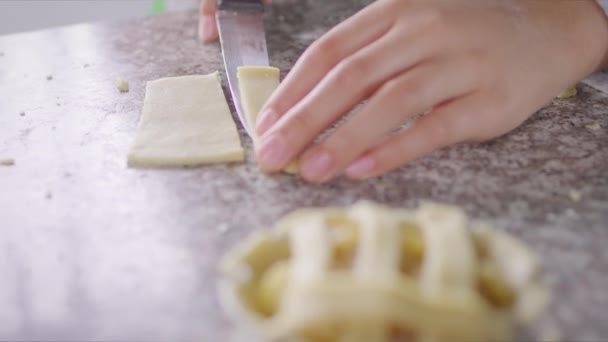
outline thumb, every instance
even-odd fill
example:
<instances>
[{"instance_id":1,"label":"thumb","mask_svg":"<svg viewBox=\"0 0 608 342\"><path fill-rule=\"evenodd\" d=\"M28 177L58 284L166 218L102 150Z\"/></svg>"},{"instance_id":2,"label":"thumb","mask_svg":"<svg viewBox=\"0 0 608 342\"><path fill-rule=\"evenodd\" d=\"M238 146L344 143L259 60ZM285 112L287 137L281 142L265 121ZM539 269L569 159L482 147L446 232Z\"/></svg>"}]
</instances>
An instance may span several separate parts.
<instances>
[{"instance_id":1,"label":"thumb","mask_svg":"<svg viewBox=\"0 0 608 342\"><path fill-rule=\"evenodd\" d=\"M199 38L203 43L207 43L215 41L218 37L218 31L216 21L216 0L201 0L200 8L199 25Z\"/></svg>"}]
</instances>

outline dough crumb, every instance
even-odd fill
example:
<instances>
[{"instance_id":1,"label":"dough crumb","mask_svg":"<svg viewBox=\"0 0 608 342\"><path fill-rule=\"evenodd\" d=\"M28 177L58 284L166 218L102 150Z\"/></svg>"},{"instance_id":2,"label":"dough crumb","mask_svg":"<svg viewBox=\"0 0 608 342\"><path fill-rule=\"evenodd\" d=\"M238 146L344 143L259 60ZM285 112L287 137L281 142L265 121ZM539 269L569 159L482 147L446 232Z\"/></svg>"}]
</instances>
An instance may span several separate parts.
<instances>
[{"instance_id":1,"label":"dough crumb","mask_svg":"<svg viewBox=\"0 0 608 342\"><path fill-rule=\"evenodd\" d=\"M577 95L578 93L576 86L573 86L568 88L558 95L559 100L560 99L564 99L573 97Z\"/></svg>"},{"instance_id":2,"label":"dough crumb","mask_svg":"<svg viewBox=\"0 0 608 342\"><path fill-rule=\"evenodd\" d=\"M50 74L46 76L46 79L49 81L53 80L53 75Z\"/></svg>"},{"instance_id":3,"label":"dough crumb","mask_svg":"<svg viewBox=\"0 0 608 342\"><path fill-rule=\"evenodd\" d=\"M0 57L4 57L5 56L4 52L0 52Z\"/></svg>"},{"instance_id":4,"label":"dough crumb","mask_svg":"<svg viewBox=\"0 0 608 342\"><path fill-rule=\"evenodd\" d=\"M83 65L84 68L88 68L90 66L88 63L86 64Z\"/></svg>"},{"instance_id":5,"label":"dough crumb","mask_svg":"<svg viewBox=\"0 0 608 342\"><path fill-rule=\"evenodd\" d=\"M59 108L61 105L58 101L56 104Z\"/></svg>"},{"instance_id":6,"label":"dough crumb","mask_svg":"<svg viewBox=\"0 0 608 342\"><path fill-rule=\"evenodd\" d=\"M52 199L53 195L50 191L47 191L45 195L45 198L48 199Z\"/></svg>"},{"instance_id":7,"label":"dough crumb","mask_svg":"<svg viewBox=\"0 0 608 342\"><path fill-rule=\"evenodd\" d=\"M19 116L20 115L21 116L25 116L25 112L24 111L20 112Z\"/></svg>"},{"instance_id":8,"label":"dough crumb","mask_svg":"<svg viewBox=\"0 0 608 342\"><path fill-rule=\"evenodd\" d=\"M569 193L569 197L572 202L577 202L577 203L581 201L582 197L582 193L576 190L570 190Z\"/></svg>"},{"instance_id":9,"label":"dough crumb","mask_svg":"<svg viewBox=\"0 0 608 342\"><path fill-rule=\"evenodd\" d=\"M117 89L122 93L128 92L129 90L129 85L128 81L123 79L119 79L117 83Z\"/></svg>"},{"instance_id":10,"label":"dough crumb","mask_svg":"<svg viewBox=\"0 0 608 342\"><path fill-rule=\"evenodd\" d=\"M596 123L590 124L585 126L586 128L592 131L597 131L601 129L601 125L599 123L595 122Z\"/></svg>"},{"instance_id":11,"label":"dough crumb","mask_svg":"<svg viewBox=\"0 0 608 342\"><path fill-rule=\"evenodd\" d=\"M15 165L15 160L11 158L9 159L0 159L0 166L11 166Z\"/></svg>"}]
</instances>

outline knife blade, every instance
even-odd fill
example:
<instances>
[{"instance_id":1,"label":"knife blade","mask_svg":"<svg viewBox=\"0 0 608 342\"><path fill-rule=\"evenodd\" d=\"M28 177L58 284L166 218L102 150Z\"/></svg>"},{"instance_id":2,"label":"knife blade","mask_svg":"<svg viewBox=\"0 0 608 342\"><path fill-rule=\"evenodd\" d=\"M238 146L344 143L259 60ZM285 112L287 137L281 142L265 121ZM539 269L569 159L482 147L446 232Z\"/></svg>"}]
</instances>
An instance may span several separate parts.
<instances>
[{"instance_id":1,"label":"knife blade","mask_svg":"<svg viewBox=\"0 0 608 342\"><path fill-rule=\"evenodd\" d=\"M246 131L251 136L252 128L248 127L241 101L237 73L239 66L269 66L269 60L266 41L264 23L264 6L261 0L218 0L218 10L217 15L218 27L224 62L229 85L238 117Z\"/></svg>"}]
</instances>

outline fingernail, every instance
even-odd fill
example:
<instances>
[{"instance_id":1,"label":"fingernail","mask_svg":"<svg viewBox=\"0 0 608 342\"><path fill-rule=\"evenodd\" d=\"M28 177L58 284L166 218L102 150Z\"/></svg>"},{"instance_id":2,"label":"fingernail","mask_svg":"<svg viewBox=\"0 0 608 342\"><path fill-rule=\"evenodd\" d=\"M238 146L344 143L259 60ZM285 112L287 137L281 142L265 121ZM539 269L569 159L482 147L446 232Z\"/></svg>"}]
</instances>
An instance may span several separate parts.
<instances>
[{"instance_id":1,"label":"fingernail","mask_svg":"<svg viewBox=\"0 0 608 342\"><path fill-rule=\"evenodd\" d=\"M256 129L257 133L261 136L262 135L277 121L278 117L278 116L274 110L270 109L265 109L257 118Z\"/></svg>"},{"instance_id":2,"label":"fingernail","mask_svg":"<svg viewBox=\"0 0 608 342\"><path fill-rule=\"evenodd\" d=\"M315 180L323 180L327 175L330 170L331 165L332 161L330 154L324 151L320 151L315 153L311 156L306 158L302 163L301 168L301 172L304 177L309 178Z\"/></svg>"},{"instance_id":3,"label":"fingernail","mask_svg":"<svg viewBox=\"0 0 608 342\"><path fill-rule=\"evenodd\" d=\"M375 161L371 157L367 156L357 160L348 167L346 171L346 175L350 178L359 179L364 178L370 174L375 166Z\"/></svg>"},{"instance_id":4,"label":"fingernail","mask_svg":"<svg viewBox=\"0 0 608 342\"><path fill-rule=\"evenodd\" d=\"M287 149L285 139L276 134L266 139L263 140L257 154L258 158L258 162L265 168L272 170L278 169L287 162Z\"/></svg>"},{"instance_id":5,"label":"fingernail","mask_svg":"<svg viewBox=\"0 0 608 342\"><path fill-rule=\"evenodd\" d=\"M201 17L199 27L199 34L201 38L204 42L208 42L214 39L213 35L215 22L215 18L212 16L206 15Z\"/></svg>"}]
</instances>

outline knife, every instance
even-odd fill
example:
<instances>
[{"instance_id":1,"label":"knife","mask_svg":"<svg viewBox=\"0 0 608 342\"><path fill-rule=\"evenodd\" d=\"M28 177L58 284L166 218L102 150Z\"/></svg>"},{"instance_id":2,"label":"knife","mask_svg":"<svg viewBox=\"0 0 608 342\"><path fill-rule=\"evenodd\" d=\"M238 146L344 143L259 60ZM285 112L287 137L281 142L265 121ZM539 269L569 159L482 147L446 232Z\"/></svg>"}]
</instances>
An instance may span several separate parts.
<instances>
[{"instance_id":1,"label":"knife","mask_svg":"<svg viewBox=\"0 0 608 342\"><path fill-rule=\"evenodd\" d=\"M218 0L218 10L217 14L218 28L225 66L229 85L238 117L247 133L252 137L251 130L247 123L241 102L237 73L238 68L242 66L269 66L269 60L265 35L264 22L264 6L261 0Z\"/></svg>"}]
</instances>

